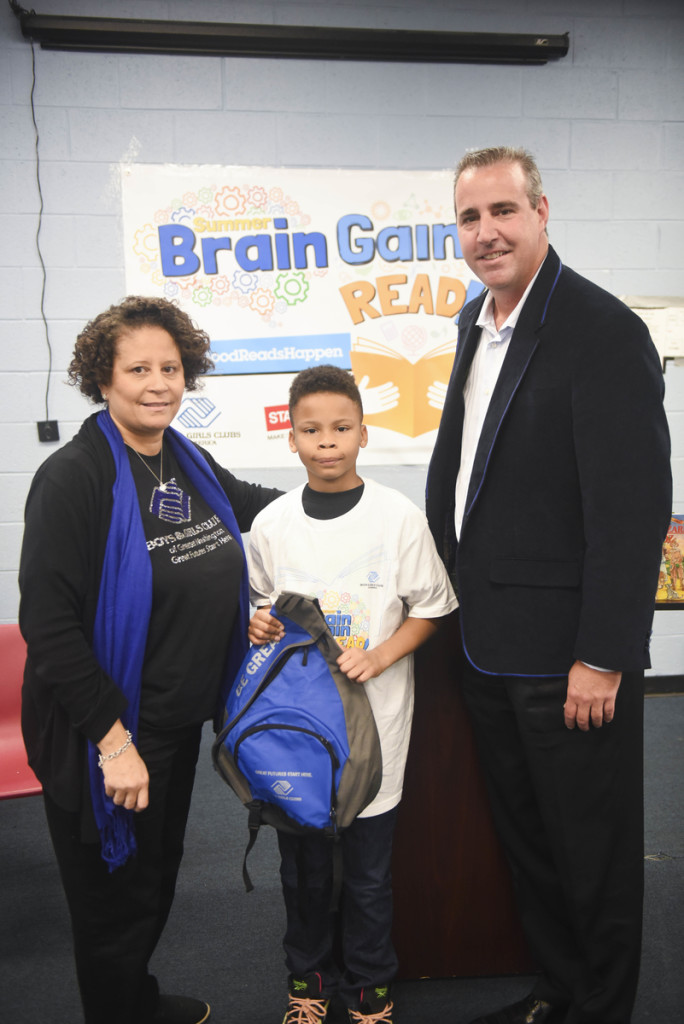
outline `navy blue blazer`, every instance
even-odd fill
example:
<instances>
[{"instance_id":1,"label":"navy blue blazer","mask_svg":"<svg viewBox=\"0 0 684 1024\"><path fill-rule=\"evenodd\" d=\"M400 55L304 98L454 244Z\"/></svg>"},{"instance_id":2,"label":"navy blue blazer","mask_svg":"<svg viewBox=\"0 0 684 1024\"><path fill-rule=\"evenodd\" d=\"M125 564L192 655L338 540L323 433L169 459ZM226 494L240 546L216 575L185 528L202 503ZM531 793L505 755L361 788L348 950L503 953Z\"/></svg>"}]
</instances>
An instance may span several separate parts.
<instances>
[{"instance_id":1,"label":"navy blue blazer","mask_svg":"<svg viewBox=\"0 0 684 1024\"><path fill-rule=\"evenodd\" d=\"M464 306L459 323L459 339L445 406L428 474L426 510L433 536L455 584L461 606L461 628L467 658L486 673L540 676L566 674L576 659L605 668L632 672L649 666L649 642L662 545L672 512L668 425L662 403L664 388L659 358L643 321L612 295L562 265L551 247L513 332L478 444L459 543L454 530L455 485L460 459L464 407L463 390L480 335L476 323L485 295Z\"/></svg>"}]
</instances>

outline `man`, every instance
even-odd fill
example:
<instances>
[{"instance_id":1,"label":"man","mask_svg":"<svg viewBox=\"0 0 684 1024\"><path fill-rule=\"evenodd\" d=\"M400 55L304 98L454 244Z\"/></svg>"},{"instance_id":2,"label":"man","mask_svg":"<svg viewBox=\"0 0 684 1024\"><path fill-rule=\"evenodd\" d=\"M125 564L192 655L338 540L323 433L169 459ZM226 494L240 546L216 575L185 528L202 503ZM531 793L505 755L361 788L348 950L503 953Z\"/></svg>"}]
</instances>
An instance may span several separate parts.
<instances>
[{"instance_id":1,"label":"man","mask_svg":"<svg viewBox=\"0 0 684 1024\"><path fill-rule=\"evenodd\" d=\"M463 686L487 780L496 826L510 862L522 923L541 972L532 994L517 1004L479 1018L475 1024L629 1024L639 969L643 889L643 801L642 778L643 669L649 666L649 641L661 549L672 509L668 428L662 404L663 382L658 358L643 322L614 297L562 265L545 232L550 209L534 160L523 150L498 148L467 153L456 172L455 203L460 243L465 260L487 289L461 312L458 347L428 479L427 512L434 537L457 587L466 664Z\"/></svg>"}]
</instances>

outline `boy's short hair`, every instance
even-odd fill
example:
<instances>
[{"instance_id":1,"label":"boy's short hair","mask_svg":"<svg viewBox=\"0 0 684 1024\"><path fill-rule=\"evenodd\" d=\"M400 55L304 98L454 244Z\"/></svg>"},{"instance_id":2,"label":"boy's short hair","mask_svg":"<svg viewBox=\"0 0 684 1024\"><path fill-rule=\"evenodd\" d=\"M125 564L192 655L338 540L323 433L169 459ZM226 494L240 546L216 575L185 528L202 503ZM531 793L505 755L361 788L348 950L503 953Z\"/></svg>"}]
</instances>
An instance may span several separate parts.
<instances>
[{"instance_id":1,"label":"boy's short hair","mask_svg":"<svg viewBox=\"0 0 684 1024\"><path fill-rule=\"evenodd\" d=\"M359 408L363 418L363 407L360 393L351 372L330 364L322 364L300 371L291 384L289 395L289 411L291 423L293 411L299 401L307 395L324 392L343 395L351 399Z\"/></svg>"}]
</instances>

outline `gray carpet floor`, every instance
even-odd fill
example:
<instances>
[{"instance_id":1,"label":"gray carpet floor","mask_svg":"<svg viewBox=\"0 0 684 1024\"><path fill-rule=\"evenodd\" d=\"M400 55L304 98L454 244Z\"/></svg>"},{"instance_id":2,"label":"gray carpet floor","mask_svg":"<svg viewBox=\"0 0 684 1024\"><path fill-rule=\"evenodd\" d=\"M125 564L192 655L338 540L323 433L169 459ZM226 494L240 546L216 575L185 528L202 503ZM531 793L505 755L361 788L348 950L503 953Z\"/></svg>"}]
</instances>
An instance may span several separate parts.
<instances>
[{"instance_id":1,"label":"gray carpet floor","mask_svg":"<svg viewBox=\"0 0 684 1024\"><path fill-rule=\"evenodd\" d=\"M211 734L206 730L183 864L172 916L152 964L165 990L198 996L212 1003L212 1024L280 1024L283 1014L286 973L280 944L284 921L277 876L278 859L274 832L264 829L250 858L250 872L257 888L248 896L242 886L241 867L246 837L246 812L211 768L209 753ZM0 802L0 1024L77 1024L82 1019L71 955L67 912L46 831L40 797ZM684 695L646 698L646 908L644 948L637 1006L633 1024L682 1024L684 1014ZM520 998L530 990L530 977L436 979L399 982L395 992L395 1024L465 1024L479 1014Z\"/></svg>"}]
</instances>

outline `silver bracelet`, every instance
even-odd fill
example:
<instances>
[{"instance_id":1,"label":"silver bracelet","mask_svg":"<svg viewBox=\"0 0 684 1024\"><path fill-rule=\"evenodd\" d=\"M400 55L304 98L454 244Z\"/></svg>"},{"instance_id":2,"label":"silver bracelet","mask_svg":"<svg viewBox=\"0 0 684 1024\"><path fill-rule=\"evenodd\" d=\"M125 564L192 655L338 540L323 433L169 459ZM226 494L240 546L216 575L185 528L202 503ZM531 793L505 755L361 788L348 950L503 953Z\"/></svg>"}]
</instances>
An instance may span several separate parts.
<instances>
[{"instance_id":1,"label":"silver bracelet","mask_svg":"<svg viewBox=\"0 0 684 1024\"><path fill-rule=\"evenodd\" d=\"M130 731L126 729L126 740L121 747L116 750L105 755L100 754L98 758L98 767L102 768L105 762L118 757L131 745L133 737Z\"/></svg>"}]
</instances>

